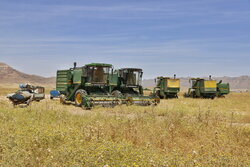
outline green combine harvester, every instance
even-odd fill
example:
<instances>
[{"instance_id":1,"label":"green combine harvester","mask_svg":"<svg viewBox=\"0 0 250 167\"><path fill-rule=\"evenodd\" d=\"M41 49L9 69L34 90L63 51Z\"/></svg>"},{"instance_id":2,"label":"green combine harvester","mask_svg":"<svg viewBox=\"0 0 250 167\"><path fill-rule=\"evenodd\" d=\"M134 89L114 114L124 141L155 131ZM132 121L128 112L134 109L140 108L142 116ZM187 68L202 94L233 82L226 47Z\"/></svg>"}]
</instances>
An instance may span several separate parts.
<instances>
[{"instance_id":1,"label":"green combine harvester","mask_svg":"<svg viewBox=\"0 0 250 167\"><path fill-rule=\"evenodd\" d=\"M212 80L210 75L208 80L207 80L203 78L192 78L191 80L192 84L191 88L188 89L188 92L184 94L184 97L201 98L209 98L214 99L216 97L217 93L217 87L216 80Z\"/></svg>"},{"instance_id":2,"label":"green combine harvester","mask_svg":"<svg viewBox=\"0 0 250 167\"><path fill-rule=\"evenodd\" d=\"M67 70L57 70L56 86L56 90L60 92L60 99L61 103L65 103L69 101L74 102L76 106L80 106L84 107L88 109L92 108L94 105L99 105L111 107L121 104L134 104L137 99L130 96L124 96L124 94L118 91L125 92L122 90L131 90L128 88L117 84L120 83L120 78L118 72L114 71L112 64L96 63L87 64L82 67L76 67L76 63L74 63L74 67ZM151 103L155 103L155 99L151 98ZM144 99L140 100L143 101Z\"/></svg>"},{"instance_id":3,"label":"green combine harvester","mask_svg":"<svg viewBox=\"0 0 250 167\"><path fill-rule=\"evenodd\" d=\"M219 97L226 97L224 96L230 93L230 88L229 83L222 83L222 79L218 84L217 82L217 92L216 96Z\"/></svg>"},{"instance_id":4,"label":"green combine harvester","mask_svg":"<svg viewBox=\"0 0 250 167\"><path fill-rule=\"evenodd\" d=\"M155 97L149 96L144 96L143 93L143 88L141 84L142 83L142 79L143 73L142 69L138 68L123 68L115 71L118 75L118 79L117 86L113 89L112 94L113 95L117 97L122 97L125 99L126 99L133 103L131 104L145 105L149 105L153 103L158 103L159 101L160 100ZM123 101L126 102L126 100Z\"/></svg>"},{"instance_id":5,"label":"green combine harvester","mask_svg":"<svg viewBox=\"0 0 250 167\"><path fill-rule=\"evenodd\" d=\"M176 79L176 75L174 75L174 78L166 77L158 77L156 83L157 81L157 84L153 91L153 94L157 95L158 97L162 99L173 98L178 98L178 94L180 90L180 79Z\"/></svg>"}]
</instances>

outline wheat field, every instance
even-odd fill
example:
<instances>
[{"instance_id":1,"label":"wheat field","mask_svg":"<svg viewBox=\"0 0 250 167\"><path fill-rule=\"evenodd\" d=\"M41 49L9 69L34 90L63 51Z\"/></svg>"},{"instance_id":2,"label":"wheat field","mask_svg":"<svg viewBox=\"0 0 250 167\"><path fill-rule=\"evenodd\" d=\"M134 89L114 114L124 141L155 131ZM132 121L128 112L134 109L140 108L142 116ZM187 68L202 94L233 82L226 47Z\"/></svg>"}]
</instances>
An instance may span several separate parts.
<instances>
[{"instance_id":1,"label":"wheat field","mask_svg":"<svg viewBox=\"0 0 250 167\"><path fill-rule=\"evenodd\" d=\"M124 105L111 108L96 107L91 110L87 110L71 105L61 105L58 100L46 99L40 102L34 102L28 107L19 107L13 108L12 104L4 96L14 90L10 88L6 89L2 87L0 93L0 166L94 166L109 167L116 166L151 166L198 166L250 166L250 93L232 93L224 98L219 98L213 100L207 99L186 99L182 97L178 99L164 100L157 106L128 106Z\"/></svg>"}]
</instances>

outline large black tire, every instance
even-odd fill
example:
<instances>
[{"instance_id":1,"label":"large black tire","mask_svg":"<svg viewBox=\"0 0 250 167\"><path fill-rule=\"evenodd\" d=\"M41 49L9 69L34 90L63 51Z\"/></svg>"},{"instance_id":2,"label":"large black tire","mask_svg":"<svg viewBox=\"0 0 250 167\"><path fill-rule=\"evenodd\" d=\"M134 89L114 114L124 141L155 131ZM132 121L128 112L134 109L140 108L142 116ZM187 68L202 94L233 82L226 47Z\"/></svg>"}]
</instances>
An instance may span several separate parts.
<instances>
[{"instance_id":1,"label":"large black tire","mask_svg":"<svg viewBox=\"0 0 250 167\"><path fill-rule=\"evenodd\" d=\"M75 96L75 105L80 107L82 105L82 101L83 97L87 95L87 92L85 90L81 89L80 89L76 91Z\"/></svg>"},{"instance_id":2,"label":"large black tire","mask_svg":"<svg viewBox=\"0 0 250 167\"><path fill-rule=\"evenodd\" d=\"M121 92L119 90L115 90L110 94L118 98L122 97L123 96Z\"/></svg>"}]
</instances>

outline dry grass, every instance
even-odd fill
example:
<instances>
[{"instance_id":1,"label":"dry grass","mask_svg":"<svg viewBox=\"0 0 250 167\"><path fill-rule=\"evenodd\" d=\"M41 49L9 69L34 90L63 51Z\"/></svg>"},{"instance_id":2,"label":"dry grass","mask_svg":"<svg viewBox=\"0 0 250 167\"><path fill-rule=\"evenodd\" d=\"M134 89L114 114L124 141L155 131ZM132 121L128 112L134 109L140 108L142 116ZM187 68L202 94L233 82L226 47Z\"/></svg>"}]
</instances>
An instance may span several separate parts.
<instances>
[{"instance_id":1,"label":"dry grass","mask_svg":"<svg viewBox=\"0 0 250 167\"><path fill-rule=\"evenodd\" d=\"M180 96L180 99L164 100L156 107L124 106L118 106L114 108L107 108L97 107L90 111L75 107L72 105L62 105L56 100L51 101L47 99L39 103L35 102L30 106L26 108L14 108L3 96L0 100L0 166L102 166L106 165L113 166L250 166L250 93L233 93L224 98L212 100L206 99L185 99Z\"/></svg>"}]
</instances>

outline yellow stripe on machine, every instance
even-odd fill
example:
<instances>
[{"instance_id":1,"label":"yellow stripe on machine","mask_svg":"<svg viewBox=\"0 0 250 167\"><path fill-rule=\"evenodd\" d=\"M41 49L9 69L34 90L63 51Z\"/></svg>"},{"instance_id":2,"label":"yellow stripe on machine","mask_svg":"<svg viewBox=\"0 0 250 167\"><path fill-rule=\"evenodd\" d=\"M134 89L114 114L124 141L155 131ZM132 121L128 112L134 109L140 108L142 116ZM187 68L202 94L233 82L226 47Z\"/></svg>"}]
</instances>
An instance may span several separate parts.
<instances>
[{"instance_id":1,"label":"yellow stripe on machine","mask_svg":"<svg viewBox=\"0 0 250 167\"><path fill-rule=\"evenodd\" d=\"M216 85L216 81L214 80L210 80L208 81L204 81L204 88L216 88L217 86Z\"/></svg>"},{"instance_id":2,"label":"yellow stripe on machine","mask_svg":"<svg viewBox=\"0 0 250 167\"><path fill-rule=\"evenodd\" d=\"M167 82L167 87L172 88L179 88L180 86L180 80L178 79L168 79Z\"/></svg>"},{"instance_id":3,"label":"yellow stripe on machine","mask_svg":"<svg viewBox=\"0 0 250 167\"><path fill-rule=\"evenodd\" d=\"M70 82L66 83L68 82L57 82L57 85L63 85L72 84Z\"/></svg>"}]
</instances>

